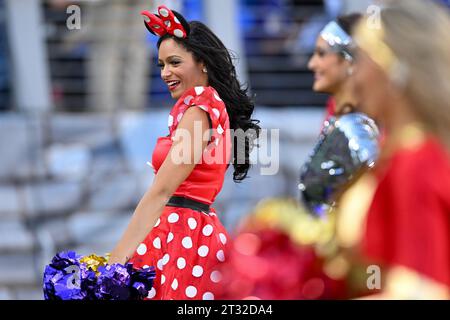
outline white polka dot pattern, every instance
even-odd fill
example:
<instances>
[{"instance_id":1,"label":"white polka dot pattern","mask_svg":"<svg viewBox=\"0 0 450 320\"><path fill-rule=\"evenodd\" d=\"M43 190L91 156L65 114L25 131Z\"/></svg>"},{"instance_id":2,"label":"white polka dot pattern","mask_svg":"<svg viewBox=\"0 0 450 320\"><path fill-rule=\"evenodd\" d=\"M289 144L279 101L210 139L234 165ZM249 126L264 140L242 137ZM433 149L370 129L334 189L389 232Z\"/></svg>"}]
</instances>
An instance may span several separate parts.
<instances>
[{"instance_id":1,"label":"white polka dot pattern","mask_svg":"<svg viewBox=\"0 0 450 320\"><path fill-rule=\"evenodd\" d=\"M214 108L213 107L212 111L217 118L221 117L220 116L220 111L218 109Z\"/></svg>"},{"instance_id":2,"label":"white polka dot pattern","mask_svg":"<svg viewBox=\"0 0 450 320\"><path fill-rule=\"evenodd\" d=\"M202 232L204 236L209 236L211 235L213 231L213 227L212 226L208 224L209 225L207 225L203 228Z\"/></svg>"},{"instance_id":3,"label":"white polka dot pattern","mask_svg":"<svg viewBox=\"0 0 450 320\"><path fill-rule=\"evenodd\" d=\"M188 249L192 248L193 245L192 240L189 236L182 238L182 244L184 248Z\"/></svg>"},{"instance_id":4,"label":"white polka dot pattern","mask_svg":"<svg viewBox=\"0 0 450 320\"><path fill-rule=\"evenodd\" d=\"M193 276L198 278L202 276L203 274L203 268L201 266L197 265L193 267L192 274Z\"/></svg>"},{"instance_id":5,"label":"white polka dot pattern","mask_svg":"<svg viewBox=\"0 0 450 320\"><path fill-rule=\"evenodd\" d=\"M193 286L188 286L186 289L186 296L190 298L194 298L197 294L197 289Z\"/></svg>"},{"instance_id":6,"label":"white polka dot pattern","mask_svg":"<svg viewBox=\"0 0 450 320\"><path fill-rule=\"evenodd\" d=\"M198 255L202 257L206 257L207 256L209 252L209 248L205 245L201 245L203 246L199 247L198 251Z\"/></svg>"},{"instance_id":7,"label":"white polka dot pattern","mask_svg":"<svg viewBox=\"0 0 450 320\"><path fill-rule=\"evenodd\" d=\"M172 289L175 290L178 288L178 280L175 278L172 283L171 286Z\"/></svg>"},{"instance_id":8,"label":"white polka dot pattern","mask_svg":"<svg viewBox=\"0 0 450 320\"><path fill-rule=\"evenodd\" d=\"M210 292L205 292L202 297L203 300L214 300L214 295Z\"/></svg>"},{"instance_id":9,"label":"white polka dot pattern","mask_svg":"<svg viewBox=\"0 0 450 320\"><path fill-rule=\"evenodd\" d=\"M224 133L224 130L220 124L219 124L217 128L218 135L219 133L220 135Z\"/></svg>"},{"instance_id":10,"label":"white polka dot pattern","mask_svg":"<svg viewBox=\"0 0 450 320\"><path fill-rule=\"evenodd\" d=\"M192 218L192 217L188 219L188 224L190 229L193 230L197 227L197 220L196 222L195 218Z\"/></svg>"},{"instance_id":11,"label":"white polka dot pattern","mask_svg":"<svg viewBox=\"0 0 450 320\"><path fill-rule=\"evenodd\" d=\"M159 237L156 237L153 242L153 244L154 248L159 249L161 249L161 241Z\"/></svg>"},{"instance_id":12,"label":"white polka dot pattern","mask_svg":"<svg viewBox=\"0 0 450 320\"><path fill-rule=\"evenodd\" d=\"M219 233L220 240L223 245L225 245L227 241L227 240L226 236L222 233Z\"/></svg>"},{"instance_id":13,"label":"white polka dot pattern","mask_svg":"<svg viewBox=\"0 0 450 320\"><path fill-rule=\"evenodd\" d=\"M190 105L191 102L194 97L190 95L188 96L184 99L184 104L189 105Z\"/></svg>"},{"instance_id":14,"label":"white polka dot pattern","mask_svg":"<svg viewBox=\"0 0 450 320\"><path fill-rule=\"evenodd\" d=\"M169 15L169 13L166 9L162 8L160 9L159 10L159 14L164 17L167 18Z\"/></svg>"},{"instance_id":15,"label":"white polka dot pattern","mask_svg":"<svg viewBox=\"0 0 450 320\"><path fill-rule=\"evenodd\" d=\"M174 31L174 35L179 38L183 38L184 34L183 31L182 31L179 29L175 29Z\"/></svg>"},{"instance_id":16,"label":"white polka dot pattern","mask_svg":"<svg viewBox=\"0 0 450 320\"><path fill-rule=\"evenodd\" d=\"M195 87L195 91L197 95L201 95L204 91L204 87L200 86L196 86L198 87Z\"/></svg>"},{"instance_id":17,"label":"white polka dot pattern","mask_svg":"<svg viewBox=\"0 0 450 320\"><path fill-rule=\"evenodd\" d=\"M162 264L165 265L170 261L170 256L167 252L163 257L162 260Z\"/></svg>"},{"instance_id":18,"label":"white polka dot pattern","mask_svg":"<svg viewBox=\"0 0 450 320\"><path fill-rule=\"evenodd\" d=\"M167 243L170 243L174 238L174 236L172 232L169 232L167 239Z\"/></svg>"},{"instance_id":19,"label":"white polka dot pattern","mask_svg":"<svg viewBox=\"0 0 450 320\"><path fill-rule=\"evenodd\" d=\"M142 243L138 246L137 251L137 253L140 255L144 255L147 251L147 246L143 243Z\"/></svg>"},{"instance_id":20,"label":"white polka dot pattern","mask_svg":"<svg viewBox=\"0 0 450 320\"><path fill-rule=\"evenodd\" d=\"M217 283L221 281L222 277L221 273L218 271L213 271L210 276L211 281L215 283Z\"/></svg>"},{"instance_id":21,"label":"white polka dot pattern","mask_svg":"<svg viewBox=\"0 0 450 320\"><path fill-rule=\"evenodd\" d=\"M177 267L181 270L185 268L186 266L186 261L183 257L179 257L181 258L178 258L177 263Z\"/></svg>"},{"instance_id":22,"label":"white polka dot pattern","mask_svg":"<svg viewBox=\"0 0 450 320\"><path fill-rule=\"evenodd\" d=\"M221 262L224 262L225 261L225 257L224 252L223 250L219 250L216 255L217 259Z\"/></svg>"},{"instance_id":23,"label":"white polka dot pattern","mask_svg":"<svg viewBox=\"0 0 450 320\"><path fill-rule=\"evenodd\" d=\"M149 292L148 296L147 297L147 298L152 299L154 296L155 298L156 293L156 289L153 287Z\"/></svg>"},{"instance_id":24,"label":"white polka dot pattern","mask_svg":"<svg viewBox=\"0 0 450 320\"><path fill-rule=\"evenodd\" d=\"M170 223L174 223L178 222L179 218L179 215L176 213L171 213L168 218L168 222Z\"/></svg>"}]
</instances>

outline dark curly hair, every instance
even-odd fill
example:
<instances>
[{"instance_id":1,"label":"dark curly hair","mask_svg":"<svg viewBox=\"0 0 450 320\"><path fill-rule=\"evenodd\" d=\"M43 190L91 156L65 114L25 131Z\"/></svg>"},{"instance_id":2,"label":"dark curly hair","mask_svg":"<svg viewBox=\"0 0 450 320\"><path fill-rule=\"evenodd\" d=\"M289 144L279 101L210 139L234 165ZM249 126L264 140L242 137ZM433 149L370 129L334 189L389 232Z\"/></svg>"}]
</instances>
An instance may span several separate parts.
<instances>
[{"instance_id":1,"label":"dark curly hair","mask_svg":"<svg viewBox=\"0 0 450 320\"><path fill-rule=\"evenodd\" d=\"M225 104L229 116L231 129L236 130L242 129L245 133L245 144L238 143L236 135L233 139L233 151L232 162L234 167L233 180L239 182L246 178L250 165L249 154L261 129L258 125L259 121L251 118L254 108L254 103L248 95L248 87L242 87L237 78L232 56L219 38L204 24L198 21L191 21L189 24L189 34L187 38L178 38L169 34L162 36L157 43L158 50L163 41L167 39L172 39L193 54L195 61L203 63L207 67L209 85L215 89ZM245 150L241 150L243 145Z\"/></svg>"}]
</instances>

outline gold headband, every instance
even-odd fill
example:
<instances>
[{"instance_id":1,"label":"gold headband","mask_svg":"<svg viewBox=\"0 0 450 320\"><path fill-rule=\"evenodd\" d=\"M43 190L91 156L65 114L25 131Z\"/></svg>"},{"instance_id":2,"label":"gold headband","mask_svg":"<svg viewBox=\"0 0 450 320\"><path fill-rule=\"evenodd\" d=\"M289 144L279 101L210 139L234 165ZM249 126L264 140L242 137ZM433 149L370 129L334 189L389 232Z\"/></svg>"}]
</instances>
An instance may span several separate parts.
<instances>
[{"instance_id":1,"label":"gold headband","mask_svg":"<svg viewBox=\"0 0 450 320\"><path fill-rule=\"evenodd\" d=\"M385 35L384 28L381 23L376 26L371 26L370 22L366 18L359 22L355 30L354 38L357 46L366 52L372 60L376 63L388 74L390 74L394 66L398 61L395 55L385 42Z\"/></svg>"}]
</instances>

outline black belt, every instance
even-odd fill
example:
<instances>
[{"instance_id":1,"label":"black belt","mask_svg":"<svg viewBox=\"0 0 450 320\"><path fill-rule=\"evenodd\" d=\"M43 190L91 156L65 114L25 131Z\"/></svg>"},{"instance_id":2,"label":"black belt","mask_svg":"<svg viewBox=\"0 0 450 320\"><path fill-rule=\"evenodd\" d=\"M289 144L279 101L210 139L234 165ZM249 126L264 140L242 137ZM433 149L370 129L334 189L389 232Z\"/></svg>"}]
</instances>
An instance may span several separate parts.
<instances>
[{"instance_id":1,"label":"black belt","mask_svg":"<svg viewBox=\"0 0 450 320\"><path fill-rule=\"evenodd\" d=\"M166 206L177 207L189 208L198 211L202 212L209 213L210 207L208 204L202 203L198 201L183 197L179 196L172 196L167 203Z\"/></svg>"}]
</instances>

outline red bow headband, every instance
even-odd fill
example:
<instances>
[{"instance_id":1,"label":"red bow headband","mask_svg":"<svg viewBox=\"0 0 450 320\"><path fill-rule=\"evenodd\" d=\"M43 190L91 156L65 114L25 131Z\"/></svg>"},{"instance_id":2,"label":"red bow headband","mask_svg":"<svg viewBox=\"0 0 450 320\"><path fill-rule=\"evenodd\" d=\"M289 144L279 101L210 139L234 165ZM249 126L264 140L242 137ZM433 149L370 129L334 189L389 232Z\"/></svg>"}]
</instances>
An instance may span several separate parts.
<instances>
[{"instance_id":1,"label":"red bow headband","mask_svg":"<svg viewBox=\"0 0 450 320\"><path fill-rule=\"evenodd\" d=\"M152 14L146 10L141 12L144 17L145 21L144 22L147 29L152 33L161 37L168 33L175 36L179 38L186 38L190 32L189 25L182 15L175 11L172 11L165 6L162 5L158 7L158 15Z\"/></svg>"}]
</instances>

